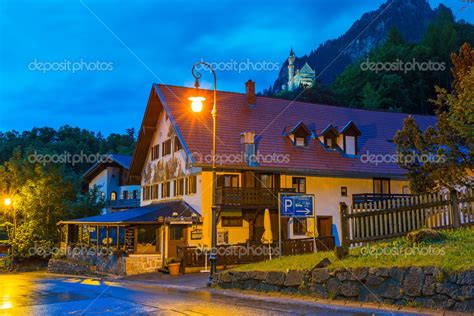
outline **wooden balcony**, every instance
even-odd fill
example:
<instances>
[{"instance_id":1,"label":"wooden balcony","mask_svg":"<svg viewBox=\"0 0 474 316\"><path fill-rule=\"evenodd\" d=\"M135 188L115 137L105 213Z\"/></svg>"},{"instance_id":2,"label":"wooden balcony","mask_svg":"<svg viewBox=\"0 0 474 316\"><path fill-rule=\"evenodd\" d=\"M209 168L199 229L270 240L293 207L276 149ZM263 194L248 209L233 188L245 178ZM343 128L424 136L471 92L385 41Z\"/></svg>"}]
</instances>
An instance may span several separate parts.
<instances>
[{"instance_id":1,"label":"wooden balcony","mask_svg":"<svg viewBox=\"0 0 474 316\"><path fill-rule=\"evenodd\" d=\"M353 194L352 197L352 204L364 203L379 202L377 201L391 200L406 199L412 196L411 194L386 194L368 193L365 193L361 194Z\"/></svg>"},{"instance_id":2,"label":"wooden balcony","mask_svg":"<svg viewBox=\"0 0 474 316\"><path fill-rule=\"evenodd\" d=\"M278 193L288 193L295 192L295 189L291 188L272 189L264 188L242 188L217 188L216 193L216 204L223 209L228 208L278 208Z\"/></svg>"},{"instance_id":3,"label":"wooden balcony","mask_svg":"<svg viewBox=\"0 0 474 316\"><path fill-rule=\"evenodd\" d=\"M135 208L140 207L140 199L136 198L138 199L127 199L109 200L107 203L108 207L112 209L122 209Z\"/></svg>"}]
</instances>

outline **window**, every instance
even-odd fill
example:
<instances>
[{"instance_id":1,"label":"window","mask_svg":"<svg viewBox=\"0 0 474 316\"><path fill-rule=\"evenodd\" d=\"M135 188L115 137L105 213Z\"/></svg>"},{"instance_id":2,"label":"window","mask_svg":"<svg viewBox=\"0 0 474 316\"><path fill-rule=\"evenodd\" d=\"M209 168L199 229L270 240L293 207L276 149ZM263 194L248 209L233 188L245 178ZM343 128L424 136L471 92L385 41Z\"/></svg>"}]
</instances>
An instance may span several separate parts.
<instances>
[{"instance_id":1,"label":"window","mask_svg":"<svg viewBox=\"0 0 474 316\"><path fill-rule=\"evenodd\" d=\"M161 184L161 196L162 198L166 198L170 196L170 182L165 182Z\"/></svg>"},{"instance_id":2,"label":"window","mask_svg":"<svg viewBox=\"0 0 474 316\"><path fill-rule=\"evenodd\" d=\"M258 183L261 188L273 188L273 175L269 174L260 174Z\"/></svg>"},{"instance_id":3,"label":"window","mask_svg":"<svg viewBox=\"0 0 474 316\"><path fill-rule=\"evenodd\" d=\"M176 152L182 149L182 145L178 137L176 135L174 138L174 151Z\"/></svg>"},{"instance_id":4,"label":"window","mask_svg":"<svg viewBox=\"0 0 474 316\"><path fill-rule=\"evenodd\" d=\"M114 190L112 193L111 191L110 200L113 201L117 200L117 194Z\"/></svg>"},{"instance_id":5,"label":"window","mask_svg":"<svg viewBox=\"0 0 474 316\"><path fill-rule=\"evenodd\" d=\"M157 199L159 198L158 194L159 190L159 185L157 184L150 187L152 188L151 191L151 199Z\"/></svg>"},{"instance_id":6,"label":"window","mask_svg":"<svg viewBox=\"0 0 474 316\"><path fill-rule=\"evenodd\" d=\"M347 197L348 193L347 191L347 187L341 187L341 197Z\"/></svg>"},{"instance_id":7,"label":"window","mask_svg":"<svg viewBox=\"0 0 474 316\"><path fill-rule=\"evenodd\" d=\"M195 194L197 191L197 185L196 180L197 182L196 176L191 176L187 178L187 194Z\"/></svg>"},{"instance_id":8,"label":"window","mask_svg":"<svg viewBox=\"0 0 474 316\"><path fill-rule=\"evenodd\" d=\"M148 195L147 194L147 188L146 186L142 186L142 190L143 194L142 197L143 195L143 201L145 201L149 199Z\"/></svg>"},{"instance_id":9,"label":"window","mask_svg":"<svg viewBox=\"0 0 474 316\"><path fill-rule=\"evenodd\" d=\"M123 200L127 200L128 198L128 191L123 191L122 194L122 198Z\"/></svg>"},{"instance_id":10,"label":"window","mask_svg":"<svg viewBox=\"0 0 474 316\"><path fill-rule=\"evenodd\" d=\"M221 227L242 227L243 225L243 218L241 217L222 217Z\"/></svg>"},{"instance_id":11,"label":"window","mask_svg":"<svg viewBox=\"0 0 474 316\"><path fill-rule=\"evenodd\" d=\"M171 139L168 139L162 143L162 156L168 155L171 154Z\"/></svg>"},{"instance_id":12,"label":"window","mask_svg":"<svg viewBox=\"0 0 474 316\"><path fill-rule=\"evenodd\" d=\"M184 179L178 179L174 181L174 186L175 194L176 196L180 196L184 194Z\"/></svg>"},{"instance_id":13,"label":"window","mask_svg":"<svg viewBox=\"0 0 474 316\"><path fill-rule=\"evenodd\" d=\"M133 199L137 199L138 197L138 190L133 190L132 195L132 197Z\"/></svg>"},{"instance_id":14,"label":"window","mask_svg":"<svg viewBox=\"0 0 474 316\"><path fill-rule=\"evenodd\" d=\"M293 177L292 180L292 188L294 188L295 189L297 193L305 193L306 191L306 179L301 177Z\"/></svg>"},{"instance_id":15,"label":"window","mask_svg":"<svg viewBox=\"0 0 474 316\"><path fill-rule=\"evenodd\" d=\"M239 187L239 176L237 175L219 175L217 179L217 185L218 187L231 188Z\"/></svg>"},{"instance_id":16,"label":"window","mask_svg":"<svg viewBox=\"0 0 474 316\"><path fill-rule=\"evenodd\" d=\"M374 178L373 181L373 193L376 194L390 194L390 179L386 178Z\"/></svg>"},{"instance_id":17,"label":"window","mask_svg":"<svg viewBox=\"0 0 474 316\"><path fill-rule=\"evenodd\" d=\"M138 231L137 242L138 244L147 245L156 245L156 227L152 225L143 225L137 227Z\"/></svg>"},{"instance_id":18,"label":"window","mask_svg":"<svg viewBox=\"0 0 474 316\"><path fill-rule=\"evenodd\" d=\"M354 136L345 136L345 152L350 155L355 155L356 153L356 137Z\"/></svg>"},{"instance_id":19,"label":"window","mask_svg":"<svg viewBox=\"0 0 474 316\"><path fill-rule=\"evenodd\" d=\"M296 146L301 147L307 146L306 145L306 141L304 137L296 137L295 142Z\"/></svg>"},{"instance_id":20,"label":"window","mask_svg":"<svg viewBox=\"0 0 474 316\"><path fill-rule=\"evenodd\" d=\"M293 235L306 235L307 231L307 223L306 219L301 219L293 218Z\"/></svg>"},{"instance_id":21,"label":"window","mask_svg":"<svg viewBox=\"0 0 474 316\"><path fill-rule=\"evenodd\" d=\"M337 147L337 141L335 137L324 137L324 142L327 147L332 149L336 149Z\"/></svg>"},{"instance_id":22,"label":"window","mask_svg":"<svg viewBox=\"0 0 474 316\"><path fill-rule=\"evenodd\" d=\"M403 186L402 190L402 194L406 194L406 195L410 194L410 190L409 186Z\"/></svg>"},{"instance_id":23,"label":"window","mask_svg":"<svg viewBox=\"0 0 474 316\"><path fill-rule=\"evenodd\" d=\"M169 229L169 236L170 240L184 240L184 230L182 225L171 225Z\"/></svg>"},{"instance_id":24,"label":"window","mask_svg":"<svg viewBox=\"0 0 474 316\"><path fill-rule=\"evenodd\" d=\"M156 145L152 147L152 153L151 151L152 156L152 160L155 160L159 158L160 150L159 144Z\"/></svg>"}]
</instances>

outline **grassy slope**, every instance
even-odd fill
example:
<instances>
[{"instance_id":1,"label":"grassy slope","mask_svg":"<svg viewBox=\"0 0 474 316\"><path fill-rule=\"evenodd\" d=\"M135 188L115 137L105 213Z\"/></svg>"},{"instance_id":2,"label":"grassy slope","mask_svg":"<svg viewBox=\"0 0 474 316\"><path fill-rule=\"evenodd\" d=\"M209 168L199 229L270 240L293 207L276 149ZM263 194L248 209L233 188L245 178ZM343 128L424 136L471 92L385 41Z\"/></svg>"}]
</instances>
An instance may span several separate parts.
<instances>
[{"instance_id":1,"label":"grassy slope","mask_svg":"<svg viewBox=\"0 0 474 316\"><path fill-rule=\"evenodd\" d=\"M437 266L447 271L459 271L474 268L474 230L466 229L441 232L444 238L444 242L419 244L415 246L409 245L405 237L392 240L388 242L379 242L370 246L375 251L380 251L390 249L390 251L399 251L400 255L395 254L375 256L373 255L361 255L361 249L352 249L349 256L343 260L338 260L332 252L322 252L311 254L284 257L280 259L275 259L257 263L239 266L236 270L286 271L288 269L294 269L299 270L306 269L310 269L321 260L327 257L332 263L328 268L332 270L339 268L372 267L391 267L396 266L400 267L411 266Z\"/></svg>"}]
</instances>

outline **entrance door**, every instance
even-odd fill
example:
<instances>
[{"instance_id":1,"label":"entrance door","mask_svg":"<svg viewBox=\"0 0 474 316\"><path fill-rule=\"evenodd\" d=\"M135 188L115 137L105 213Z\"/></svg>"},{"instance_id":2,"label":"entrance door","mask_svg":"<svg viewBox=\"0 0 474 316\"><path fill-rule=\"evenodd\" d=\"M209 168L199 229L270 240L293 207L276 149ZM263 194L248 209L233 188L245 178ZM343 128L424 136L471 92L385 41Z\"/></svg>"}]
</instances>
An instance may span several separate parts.
<instances>
[{"instance_id":1,"label":"entrance door","mask_svg":"<svg viewBox=\"0 0 474 316\"><path fill-rule=\"evenodd\" d=\"M185 225L170 225L169 228L168 254L169 258L173 257L177 257L177 247L180 246L186 246L187 244L187 239L186 241L187 233L187 226Z\"/></svg>"},{"instance_id":2,"label":"entrance door","mask_svg":"<svg viewBox=\"0 0 474 316\"><path fill-rule=\"evenodd\" d=\"M317 216L317 228L319 235L319 237L327 237L332 236L332 216Z\"/></svg>"}]
</instances>

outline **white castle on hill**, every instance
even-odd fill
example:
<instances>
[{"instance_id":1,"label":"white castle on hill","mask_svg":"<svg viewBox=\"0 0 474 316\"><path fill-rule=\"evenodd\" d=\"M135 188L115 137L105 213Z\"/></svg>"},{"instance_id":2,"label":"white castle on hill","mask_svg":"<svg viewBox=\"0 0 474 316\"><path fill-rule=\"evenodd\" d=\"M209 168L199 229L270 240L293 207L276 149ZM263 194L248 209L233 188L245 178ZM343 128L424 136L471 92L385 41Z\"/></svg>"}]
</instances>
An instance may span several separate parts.
<instances>
[{"instance_id":1,"label":"white castle on hill","mask_svg":"<svg viewBox=\"0 0 474 316\"><path fill-rule=\"evenodd\" d=\"M295 73L295 67L294 63L295 59L295 54L292 48L290 54L288 58L288 84L282 86L283 91L284 90L292 91L301 86L304 87L312 87L315 82L315 72L306 61L301 69L296 69Z\"/></svg>"}]
</instances>

